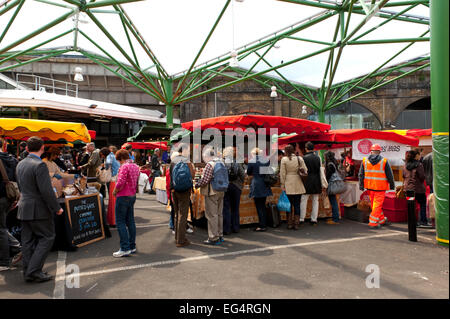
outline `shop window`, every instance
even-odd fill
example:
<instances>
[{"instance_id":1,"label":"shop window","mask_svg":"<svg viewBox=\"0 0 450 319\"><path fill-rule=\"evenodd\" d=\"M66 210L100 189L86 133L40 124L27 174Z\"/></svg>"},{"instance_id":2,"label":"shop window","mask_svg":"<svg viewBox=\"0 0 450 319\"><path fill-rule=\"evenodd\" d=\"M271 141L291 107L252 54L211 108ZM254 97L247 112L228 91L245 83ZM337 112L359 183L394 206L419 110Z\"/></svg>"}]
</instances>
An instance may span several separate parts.
<instances>
[{"instance_id":1,"label":"shop window","mask_svg":"<svg viewBox=\"0 0 450 319\"><path fill-rule=\"evenodd\" d=\"M372 129L376 130L381 129L382 126L380 121L378 119L372 112L361 105L353 102L349 102L339 106L330 110L325 113L325 123L330 124L332 129L357 129L361 128L366 129ZM317 111L308 116L308 119L314 121L318 121Z\"/></svg>"},{"instance_id":2,"label":"shop window","mask_svg":"<svg viewBox=\"0 0 450 319\"><path fill-rule=\"evenodd\" d=\"M396 129L427 129L431 128L431 97L426 97L415 102L406 107L404 111L401 112L394 122Z\"/></svg>"}]
</instances>

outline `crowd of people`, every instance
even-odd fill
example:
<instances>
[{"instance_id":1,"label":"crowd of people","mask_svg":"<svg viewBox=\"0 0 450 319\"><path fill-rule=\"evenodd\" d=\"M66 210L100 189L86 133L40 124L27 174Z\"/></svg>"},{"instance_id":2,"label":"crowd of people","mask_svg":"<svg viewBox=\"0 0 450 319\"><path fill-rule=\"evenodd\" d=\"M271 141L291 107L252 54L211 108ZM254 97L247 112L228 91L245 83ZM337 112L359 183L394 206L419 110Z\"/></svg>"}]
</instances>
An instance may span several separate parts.
<instances>
[{"instance_id":1,"label":"crowd of people","mask_svg":"<svg viewBox=\"0 0 450 319\"><path fill-rule=\"evenodd\" d=\"M272 195L273 180L267 177L274 175L278 180L282 190L288 197L291 209L287 214L287 229L297 230L304 224L309 198L312 203L310 224L315 227L318 221L319 199L321 194L327 194L331 205L332 217L325 222L332 225L339 225L340 216L336 192L330 191L333 183L348 174L354 174L354 163L348 153L338 161L332 151L325 152L324 161L316 154L313 143L307 142L303 153L299 153L291 144L278 153L278 171L269 170L270 161L264 151L258 148L253 149L244 164L236 161L236 147L227 147L219 154L214 148L206 147L203 152L204 167L201 176L196 176L196 170L190 159L190 144L179 144L172 150L163 153L157 148L146 162L141 154L133 151L131 145L119 150L114 146L97 149L94 143L89 143L79 152L53 147L46 149L43 140L37 137L31 137L23 144L17 157L0 151L0 168L2 172L0 186L0 269L5 271L22 260L24 279L28 281L43 282L52 278L41 270L55 238L53 218L54 214L62 214L63 210L56 199L51 180L64 178L74 171L83 176L98 181L100 172L104 170L111 172L108 180L101 183L100 192L105 199L108 190L108 204L107 223L118 228L120 250L113 253L113 257L124 257L137 252L134 208L140 175L144 169L149 169L153 180L162 174L161 164L169 164L166 173L166 189L171 208L169 223L174 235L176 247L184 247L190 244L185 234L193 231L187 221L190 208L192 211L191 194L197 187L205 200L205 216L207 220L208 236L203 243L207 245L219 245L225 241L224 236L239 232L240 226L239 206L246 175L251 178L249 197L254 200L259 221L255 231L262 232L267 230L267 197ZM374 230L390 223L381 211L386 191L395 189L394 178L388 161L380 155L382 149L377 145L373 145L369 156L362 161L359 171L360 189L369 191L372 204L369 226ZM424 181L431 186L429 177L432 173L431 154L422 160L416 149L407 153L403 172L405 192L414 194L421 207L419 223L427 225ZM11 235L6 224L6 216L17 205L17 218L22 222L21 242ZM12 182L17 182L20 199L15 201L10 195Z\"/></svg>"}]
</instances>

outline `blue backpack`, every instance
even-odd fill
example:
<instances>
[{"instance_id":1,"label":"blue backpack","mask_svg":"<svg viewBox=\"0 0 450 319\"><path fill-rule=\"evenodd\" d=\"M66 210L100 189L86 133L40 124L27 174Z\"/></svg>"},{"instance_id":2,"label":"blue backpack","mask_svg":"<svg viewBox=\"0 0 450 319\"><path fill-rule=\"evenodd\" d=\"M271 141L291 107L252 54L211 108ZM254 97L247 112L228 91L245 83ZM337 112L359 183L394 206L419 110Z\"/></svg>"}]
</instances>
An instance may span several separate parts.
<instances>
[{"instance_id":1,"label":"blue backpack","mask_svg":"<svg viewBox=\"0 0 450 319\"><path fill-rule=\"evenodd\" d=\"M214 167L213 178L211 182L212 189L217 192L223 192L227 191L229 183L228 172L228 170L222 161L217 161Z\"/></svg>"},{"instance_id":2,"label":"blue backpack","mask_svg":"<svg viewBox=\"0 0 450 319\"><path fill-rule=\"evenodd\" d=\"M171 181L173 189L178 192L184 192L192 188L193 185L191 173L188 164L184 162L179 162L173 168Z\"/></svg>"}]
</instances>

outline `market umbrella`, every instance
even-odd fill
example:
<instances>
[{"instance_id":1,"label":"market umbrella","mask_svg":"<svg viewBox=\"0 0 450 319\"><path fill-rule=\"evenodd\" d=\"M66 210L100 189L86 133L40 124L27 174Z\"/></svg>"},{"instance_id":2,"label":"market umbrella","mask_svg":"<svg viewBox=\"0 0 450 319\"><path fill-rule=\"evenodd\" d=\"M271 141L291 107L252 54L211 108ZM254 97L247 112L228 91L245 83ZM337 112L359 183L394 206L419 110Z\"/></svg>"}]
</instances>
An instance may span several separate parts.
<instances>
[{"instance_id":1,"label":"market umbrella","mask_svg":"<svg viewBox=\"0 0 450 319\"><path fill-rule=\"evenodd\" d=\"M0 136L17 140L25 140L32 136L37 136L47 141L52 141L71 142L80 141L86 143L90 142L91 138L85 124L81 123L35 120L16 118L0 118Z\"/></svg>"},{"instance_id":2,"label":"market umbrella","mask_svg":"<svg viewBox=\"0 0 450 319\"><path fill-rule=\"evenodd\" d=\"M308 142L306 141L318 142L347 143L356 140L369 138L374 139L385 140L413 146L417 146L419 143L418 139L410 136L402 135L393 132L364 129L340 129L336 130L332 130L325 132L310 134L296 135L278 139L280 144L285 144L299 142Z\"/></svg>"},{"instance_id":3,"label":"market umbrella","mask_svg":"<svg viewBox=\"0 0 450 319\"><path fill-rule=\"evenodd\" d=\"M316 132L323 132L328 130L332 127L328 124L295 118L278 116L252 115L235 115L231 116L223 116L211 118L207 118L198 120L202 130L209 128L216 128L222 131L228 128L240 128L244 130L247 128L252 128L256 130L259 128L264 128L268 129L273 128L278 128L278 134L287 133L298 133L300 134ZM182 123L182 127L191 131L194 130L194 121ZM269 129L266 133L270 134Z\"/></svg>"}]
</instances>

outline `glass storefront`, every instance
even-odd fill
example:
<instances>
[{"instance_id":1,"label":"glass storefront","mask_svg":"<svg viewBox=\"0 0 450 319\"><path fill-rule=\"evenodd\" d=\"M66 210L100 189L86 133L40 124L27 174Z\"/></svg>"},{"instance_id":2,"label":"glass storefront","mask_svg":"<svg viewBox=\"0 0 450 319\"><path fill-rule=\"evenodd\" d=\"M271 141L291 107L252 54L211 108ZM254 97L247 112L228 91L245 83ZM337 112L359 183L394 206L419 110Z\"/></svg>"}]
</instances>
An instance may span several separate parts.
<instances>
[{"instance_id":1,"label":"glass storefront","mask_svg":"<svg viewBox=\"0 0 450 319\"><path fill-rule=\"evenodd\" d=\"M373 113L359 104L353 102L349 102L330 110L325 113L325 123L330 124L332 129L356 129L360 128L377 130L382 128L381 122L378 119ZM308 120L318 121L318 117L317 112L315 112L308 116Z\"/></svg>"}]
</instances>

